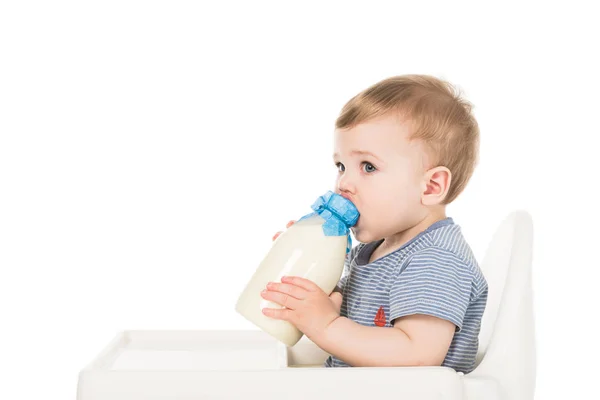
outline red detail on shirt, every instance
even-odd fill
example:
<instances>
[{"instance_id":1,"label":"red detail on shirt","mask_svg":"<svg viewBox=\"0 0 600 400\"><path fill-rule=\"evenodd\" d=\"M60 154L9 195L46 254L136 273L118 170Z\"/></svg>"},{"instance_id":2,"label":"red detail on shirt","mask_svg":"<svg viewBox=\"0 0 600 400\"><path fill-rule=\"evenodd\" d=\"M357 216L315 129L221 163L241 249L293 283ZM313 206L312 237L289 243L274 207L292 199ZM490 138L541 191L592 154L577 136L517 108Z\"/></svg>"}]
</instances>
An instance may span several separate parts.
<instances>
[{"instance_id":1,"label":"red detail on shirt","mask_svg":"<svg viewBox=\"0 0 600 400\"><path fill-rule=\"evenodd\" d=\"M375 326L376 325L381 327L385 326L386 322L386 319L384 309L381 305L374 319Z\"/></svg>"}]
</instances>

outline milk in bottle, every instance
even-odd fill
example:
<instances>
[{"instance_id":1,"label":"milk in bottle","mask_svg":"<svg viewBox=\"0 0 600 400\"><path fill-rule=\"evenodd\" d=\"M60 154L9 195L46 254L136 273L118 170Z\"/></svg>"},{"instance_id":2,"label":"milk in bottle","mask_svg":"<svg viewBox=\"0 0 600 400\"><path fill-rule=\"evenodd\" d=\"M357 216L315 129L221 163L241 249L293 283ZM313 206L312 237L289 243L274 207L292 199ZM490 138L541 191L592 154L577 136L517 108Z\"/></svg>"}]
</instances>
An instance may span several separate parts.
<instances>
[{"instance_id":1,"label":"milk in bottle","mask_svg":"<svg viewBox=\"0 0 600 400\"><path fill-rule=\"evenodd\" d=\"M356 224L360 213L351 201L329 190L325 195L319 197L311 207L315 211L302 217L275 240L272 247L258 267L238 299L235 308L238 313L272 336L289 346L296 344L304 334L289 322L268 317L262 313L262 308L283 308L280 305L263 299L260 294L269 282L280 282L283 276L298 276L313 281L327 294L331 294L342 275L345 258L351 247L351 242L349 229Z\"/></svg>"}]
</instances>

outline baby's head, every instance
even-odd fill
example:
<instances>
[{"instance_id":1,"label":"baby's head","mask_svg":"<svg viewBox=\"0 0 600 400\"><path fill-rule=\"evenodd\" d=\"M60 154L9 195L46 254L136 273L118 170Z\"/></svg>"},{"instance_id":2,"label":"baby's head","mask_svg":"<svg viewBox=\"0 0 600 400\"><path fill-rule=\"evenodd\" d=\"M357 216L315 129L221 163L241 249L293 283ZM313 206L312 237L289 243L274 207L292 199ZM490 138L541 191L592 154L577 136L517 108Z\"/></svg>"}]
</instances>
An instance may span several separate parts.
<instances>
[{"instance_id":1,"label":"baby's head","mask_svg":"<svg viewBox=\"0 0 600 400\"><path fill-rule=\"evenodd\" d=\"M405 75L386 79L368 88L351 99L343 108L336 122L334 137L334 162L339 170L336 182L336 191L354 202L361 215L357 224L353 229L356 239L361 242L369 242L391 236L414 226L425 219L445 215L445 207L461 193L470 179L478 160L479 136L478 124L471 113L471 104L460 97L449 83L430 76L418 75Z\"/></svg>"}]
</instances>

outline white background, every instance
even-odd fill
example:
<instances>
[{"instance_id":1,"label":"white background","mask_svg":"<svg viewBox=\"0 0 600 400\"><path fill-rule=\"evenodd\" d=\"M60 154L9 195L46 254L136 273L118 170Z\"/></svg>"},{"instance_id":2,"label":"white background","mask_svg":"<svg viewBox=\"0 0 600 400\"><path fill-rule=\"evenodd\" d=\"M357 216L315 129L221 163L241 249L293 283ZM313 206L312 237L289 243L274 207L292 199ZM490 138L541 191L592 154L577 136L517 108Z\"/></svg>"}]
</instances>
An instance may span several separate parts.
<instances>
[{"instance_id":1,"label":"white background","mask_svg":"<svg viewBox=\"0 0 600 400\"><path fill-rule=\"evenodd\" d=\"M5 1L0 4L0 366L0 399L74 399L78 374L119 331L131 329L255 329L234 312L235 299L270 246L272 235L290 220L310 212L310 204L333 185L336 171L331 159L333 124L342 105L357 92L388 76L407 73L431 74L454 82L474 105L482 135L480 164L466 192L449 208L480 260L495 228L510 211L523 208L533 215L535 232L534 275L538 354L537 398L575 398L594 389L599 355L595 319L598 314L598 172L599 100L598 24L591 7L569 2L567 8L526 2L464 5L423 2L303 3L219 2L219 6L177 1L50 2Z\"/></svg>"}]
</instances>

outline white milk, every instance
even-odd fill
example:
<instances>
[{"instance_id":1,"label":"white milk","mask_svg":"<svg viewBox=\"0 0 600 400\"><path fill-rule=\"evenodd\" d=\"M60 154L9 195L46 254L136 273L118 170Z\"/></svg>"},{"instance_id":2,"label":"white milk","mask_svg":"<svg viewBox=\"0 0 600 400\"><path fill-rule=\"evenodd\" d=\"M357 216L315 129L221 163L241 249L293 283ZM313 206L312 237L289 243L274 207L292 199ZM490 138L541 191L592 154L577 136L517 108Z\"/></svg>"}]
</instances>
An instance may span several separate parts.
<instances>
[{"instance_id":1,"label":"white milk","mask_svg":"<svg viewBox=\"0 0 600 400\"><path fill-rule=\"evenodd\" d=\"M240 296L235 307L236 311L263 330L289 346L294 346L303 335L296 327L286 321L274 319L263 314L262 309L266 307L271 308L283 308L279 305L262 298L260 292L265 289L268 282L280 282L282 276L298 276L311 280L321 288L326 294L331 294L342 275L349 235L331 236L324 235L323 226L324 220L320 215L316 214L293 224L279 236Z\"/></svg>"}]
</instances>

